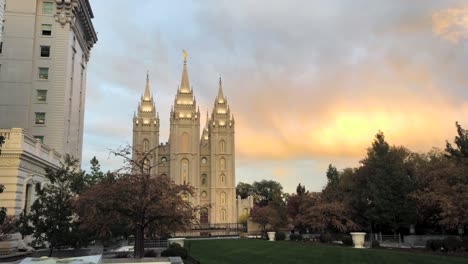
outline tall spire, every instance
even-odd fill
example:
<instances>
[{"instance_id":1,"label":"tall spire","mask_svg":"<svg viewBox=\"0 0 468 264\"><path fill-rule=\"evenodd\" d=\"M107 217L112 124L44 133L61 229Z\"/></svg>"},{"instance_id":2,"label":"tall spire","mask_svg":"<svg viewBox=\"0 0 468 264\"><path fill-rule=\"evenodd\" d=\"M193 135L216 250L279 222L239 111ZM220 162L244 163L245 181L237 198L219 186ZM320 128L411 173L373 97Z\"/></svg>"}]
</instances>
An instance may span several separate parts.
<instances>
[{"instance_id":1,"label":"tall spire","mask_svg":"<svg viewBox=\"0 0 468 264\"><path fill-rule=\"evenodd\" d=\"M222 86L222 79L220 74L219 81L219 89L217 99L218 103L224 103L224 98Z\"/></svg>"},{"instance_id":2,"label":"tall spire","mask_svg":"<svg viewBox=\"0 0 468 264\"><path fill-rule=\"evenodd\" d=\"M180 88L180 92L183 93L190 93L190 88L188 76L187 67L187 52L184 50L183 49L184 62L182 76Z\"/></svg>"},{"instance_id":3,"label":"tall spire","mask_svg":"<svg viewBox=\"0 0 468 264\"><path fill-rule=\"evenodd\" d=\"M147 72L146 85L145 87L144 98L145 101L149 101L151 99L149 87L149 72Z\"/></svg>"}]
</instances>

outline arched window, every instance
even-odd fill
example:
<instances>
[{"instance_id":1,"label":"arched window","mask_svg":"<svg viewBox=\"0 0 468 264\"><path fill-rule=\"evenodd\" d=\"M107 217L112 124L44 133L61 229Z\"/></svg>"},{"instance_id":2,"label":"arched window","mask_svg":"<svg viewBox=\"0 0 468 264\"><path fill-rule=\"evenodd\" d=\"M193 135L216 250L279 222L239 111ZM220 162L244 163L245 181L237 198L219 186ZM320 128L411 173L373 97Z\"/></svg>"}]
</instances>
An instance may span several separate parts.
<instances>
[{"instance_id":1,"label":"arched window","mask_svg":"<svg viewBox=\"0 0 468 264\"><path fill-rule=\"evenodd\" d=\"M204 190L201 194L202 199L203 198L206 198L207 196L207 192L205 191Z\"/></svg>"},{"instance_id":2,"label":"arched window","mask_svg":"<svg viewBox=\"0 0 468 264\"><path fill-rule=\"evenodd\" d=\"M221 140L219 144L220 148L220 152L224 153L225 151L226 153L226 145L224 140Z\"/></svg>"},{"instance_id":3,"label":"arched window","mask_svg":"<svg viewBox=\"0 0 468 264\"><path fill-rule=\"evenodd\" d=\"M225 159L223 158L221 158L219 162L220 169L222 170L226 169Z\"/></svg>"},{"instance_id":4,"label":"arched window","mask_svg":"<svg viewBox=\"0 0 468 264\"><path fill-rule=\"evenodd\" d=\"M221 215L221 221L226 221L226 210L222 209L220 213Z\"/></svg>"},{"instance_id":5,"label":"arched window","mask_svg":"<svg viewBox=\"0 0 468 264\"><path fill-rule=\"evenodd\" d=\"M207 175L206 174L202 174L201 177L201 184L202 186L206 186L207 184Z\"/></svg>"},{"instance_id":6,"label":"arched window","mask_svg":"<svg viewBox=\"0 0 468 264\"><path fill-rule=\"evenodd\" d=\"M146 139L144 139L143 144L143 150L144 152L148 152L149 150L149 141Z\"/></svg>"},{"instance_id":7,"label":"arched window","mask_svg":"<svg viewBox=\"0 0 468 264\"><path fill-rule=\"evenodd\" d=\"M221 185L225 185L226 179L225 175L223 174L221 175L220 176L220 181Z\"/></svg>"},{"instance_id":8,"label":"arched window","mask_svg":"<svg viewBox=\"0 0 468 264\"><path fill-rule=\"evenodd\" d=\"M183 159L181 162L181 179L183 184L187 184L189 181L189 161L187 159Z\"/></svg>"},{"instance_id":9,"label":"arched window","mask_svg":"<svg viewBox=\"0 0 468 264\"><path fill-rule=\"evenodd\" d=\"M34 190L33 185L28 183L26 186L25 194L24 211L25 214L29 214L30 212L31 207L32 203L32 193Z\"/></svg>"},{"instance_id":10,"label":"arched window","mask_svg":"<svg viewBox=\"0 0 468 264\"><path fill-rule=\"evenodd\" d=\"M200 211L200 223L204 224L208 223L208 209L206 208L202 208Z\"/></svg>"},{"instance_id":11,"label":"arched window","mask_svg":"<svg viewBox=\"0 0 468 264\"><path fill-rule=\"evenodd\" d=\"M249 215L249 211L248 208L244 208L243 211L244 216L245 215Z\"/></svg>"},{"instance_id":12,"label":"arched window","mask_svg":"<svg viewBox=\"0 0 468 264\"><path fill-rule=\"evenodd\" d=\"M220 201L223 206L226 202L226 193L222 192L220 196Z\"/></svg>"}]
</instances>

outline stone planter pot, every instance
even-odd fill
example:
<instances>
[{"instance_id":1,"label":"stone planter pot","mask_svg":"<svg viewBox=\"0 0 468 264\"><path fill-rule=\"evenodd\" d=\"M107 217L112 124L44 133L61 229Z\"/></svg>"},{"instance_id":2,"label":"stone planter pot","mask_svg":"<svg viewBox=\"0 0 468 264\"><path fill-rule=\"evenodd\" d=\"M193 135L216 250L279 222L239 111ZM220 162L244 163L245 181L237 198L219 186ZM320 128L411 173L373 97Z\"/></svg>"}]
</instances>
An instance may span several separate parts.
<instances>
[{"instance_id":1,"label":"stone planter pot","mask_svg":"<svg viewBox=\"0 0 468 264\"><path fill-rule=\"evenodd\" d=\"M275 241L275 236L276 232L267 232L268 237L269 241Z\"/></svg>"},{"instance_id":2,"label":"stone planter pot","mask_svg":"<svg viewBox=\"0 0 468 264\"><path fill-rule=\"evenodd\" d=\"M351 234L354 246L354 248L364 248L364 244L365 238L366 233L364 232L352 232L349 234Z\"/></svg>"},{"instance_id":3,"label":"stone planter pot","mask_svg":"<svg viewBox=\"0 0 468 264\"><path fill-rule=\"evenodd\" d=\"M168 246L174 243L176 243L180 245L182 247L184 247L184 242L186 238L172 238L168 239Z\"/></svg>"}]
</instances>

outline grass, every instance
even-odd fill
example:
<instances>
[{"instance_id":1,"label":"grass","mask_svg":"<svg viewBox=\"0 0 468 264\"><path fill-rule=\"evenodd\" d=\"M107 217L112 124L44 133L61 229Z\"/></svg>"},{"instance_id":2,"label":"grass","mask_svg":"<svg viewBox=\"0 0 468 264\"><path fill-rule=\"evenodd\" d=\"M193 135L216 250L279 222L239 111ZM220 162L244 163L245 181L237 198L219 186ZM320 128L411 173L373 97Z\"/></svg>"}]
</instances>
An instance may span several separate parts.
<instances>
[{"instance_id":1,"label":"grass","mask_svg":"<svg viewBox=\"0 0 468 264\"><path fill-rule=\"evenodd\" d=\"M299 263L315 263L324 264L331 263L335 264L344 263L350 264L354 263L411 264L415 263L434 264L438 263L451 264L461 263L466 264L468 260L460 257L438 256L422 254L393 251L386 249L356 249L348 247L344 247L307 243L283 241L269 242L269 241L249 239L234 239L232 240L202 240L186 241L190 246L190 254L203 264L223 264L234 263L247 264L251 263L262 264L282 264L286 263L290 264Z\"/></svg>"}]
</instances>

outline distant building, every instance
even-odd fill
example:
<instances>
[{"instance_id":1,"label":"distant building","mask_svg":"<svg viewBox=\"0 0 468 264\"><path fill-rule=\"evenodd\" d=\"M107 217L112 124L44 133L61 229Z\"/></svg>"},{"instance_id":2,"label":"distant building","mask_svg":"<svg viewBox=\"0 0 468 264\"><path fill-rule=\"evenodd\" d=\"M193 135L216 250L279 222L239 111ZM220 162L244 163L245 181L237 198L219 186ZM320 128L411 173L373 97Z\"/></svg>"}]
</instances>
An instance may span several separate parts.
<instances>
[{"instance_id":1,"label":"distant building","mask_svg":"<svg viewBox=\"0 0 468 264\"><path fill-rule=\"evenodd\" d=\"M15 127L24 128L28 134L56 150L61 154L68 153L73 156L80 159L82 154L83 124L86 88L86 71L91 49L98 39L92 23L93 13L88 0L8 0L4 12L4 29L2 39L3 43L0 58L0 128L10 128Z\"/></svg>"},{"instance_id":2,"label":"distant building","mask_svg":"<svg viewBox=\"0 0 468 264\"><path fill-rule=\"evenodd\" d=\"M211 224L238 223L239 213L248 212L251 206L249 202L236 201L235 176L235 121L223 91L221 79L219 81L218 94L214 102L214 107L211 115L207 117L206 126L200 131L200 112L197 106L193 90L189 83L186 59L184 58L181 82L176 94L170 116L170 132L169 141L165 143L159 142L160 121L149 85L149 77L147 77L145 90L133 119L133 147L139 152L146 152L156 148L155 154L148 160L148 164L152 166L158 164L152 171L153 174L168 175L176 184L189 184L195 188L195 196L186 198L200 208L199 219L201 224Z\"/></svg>"}]
</instances>

